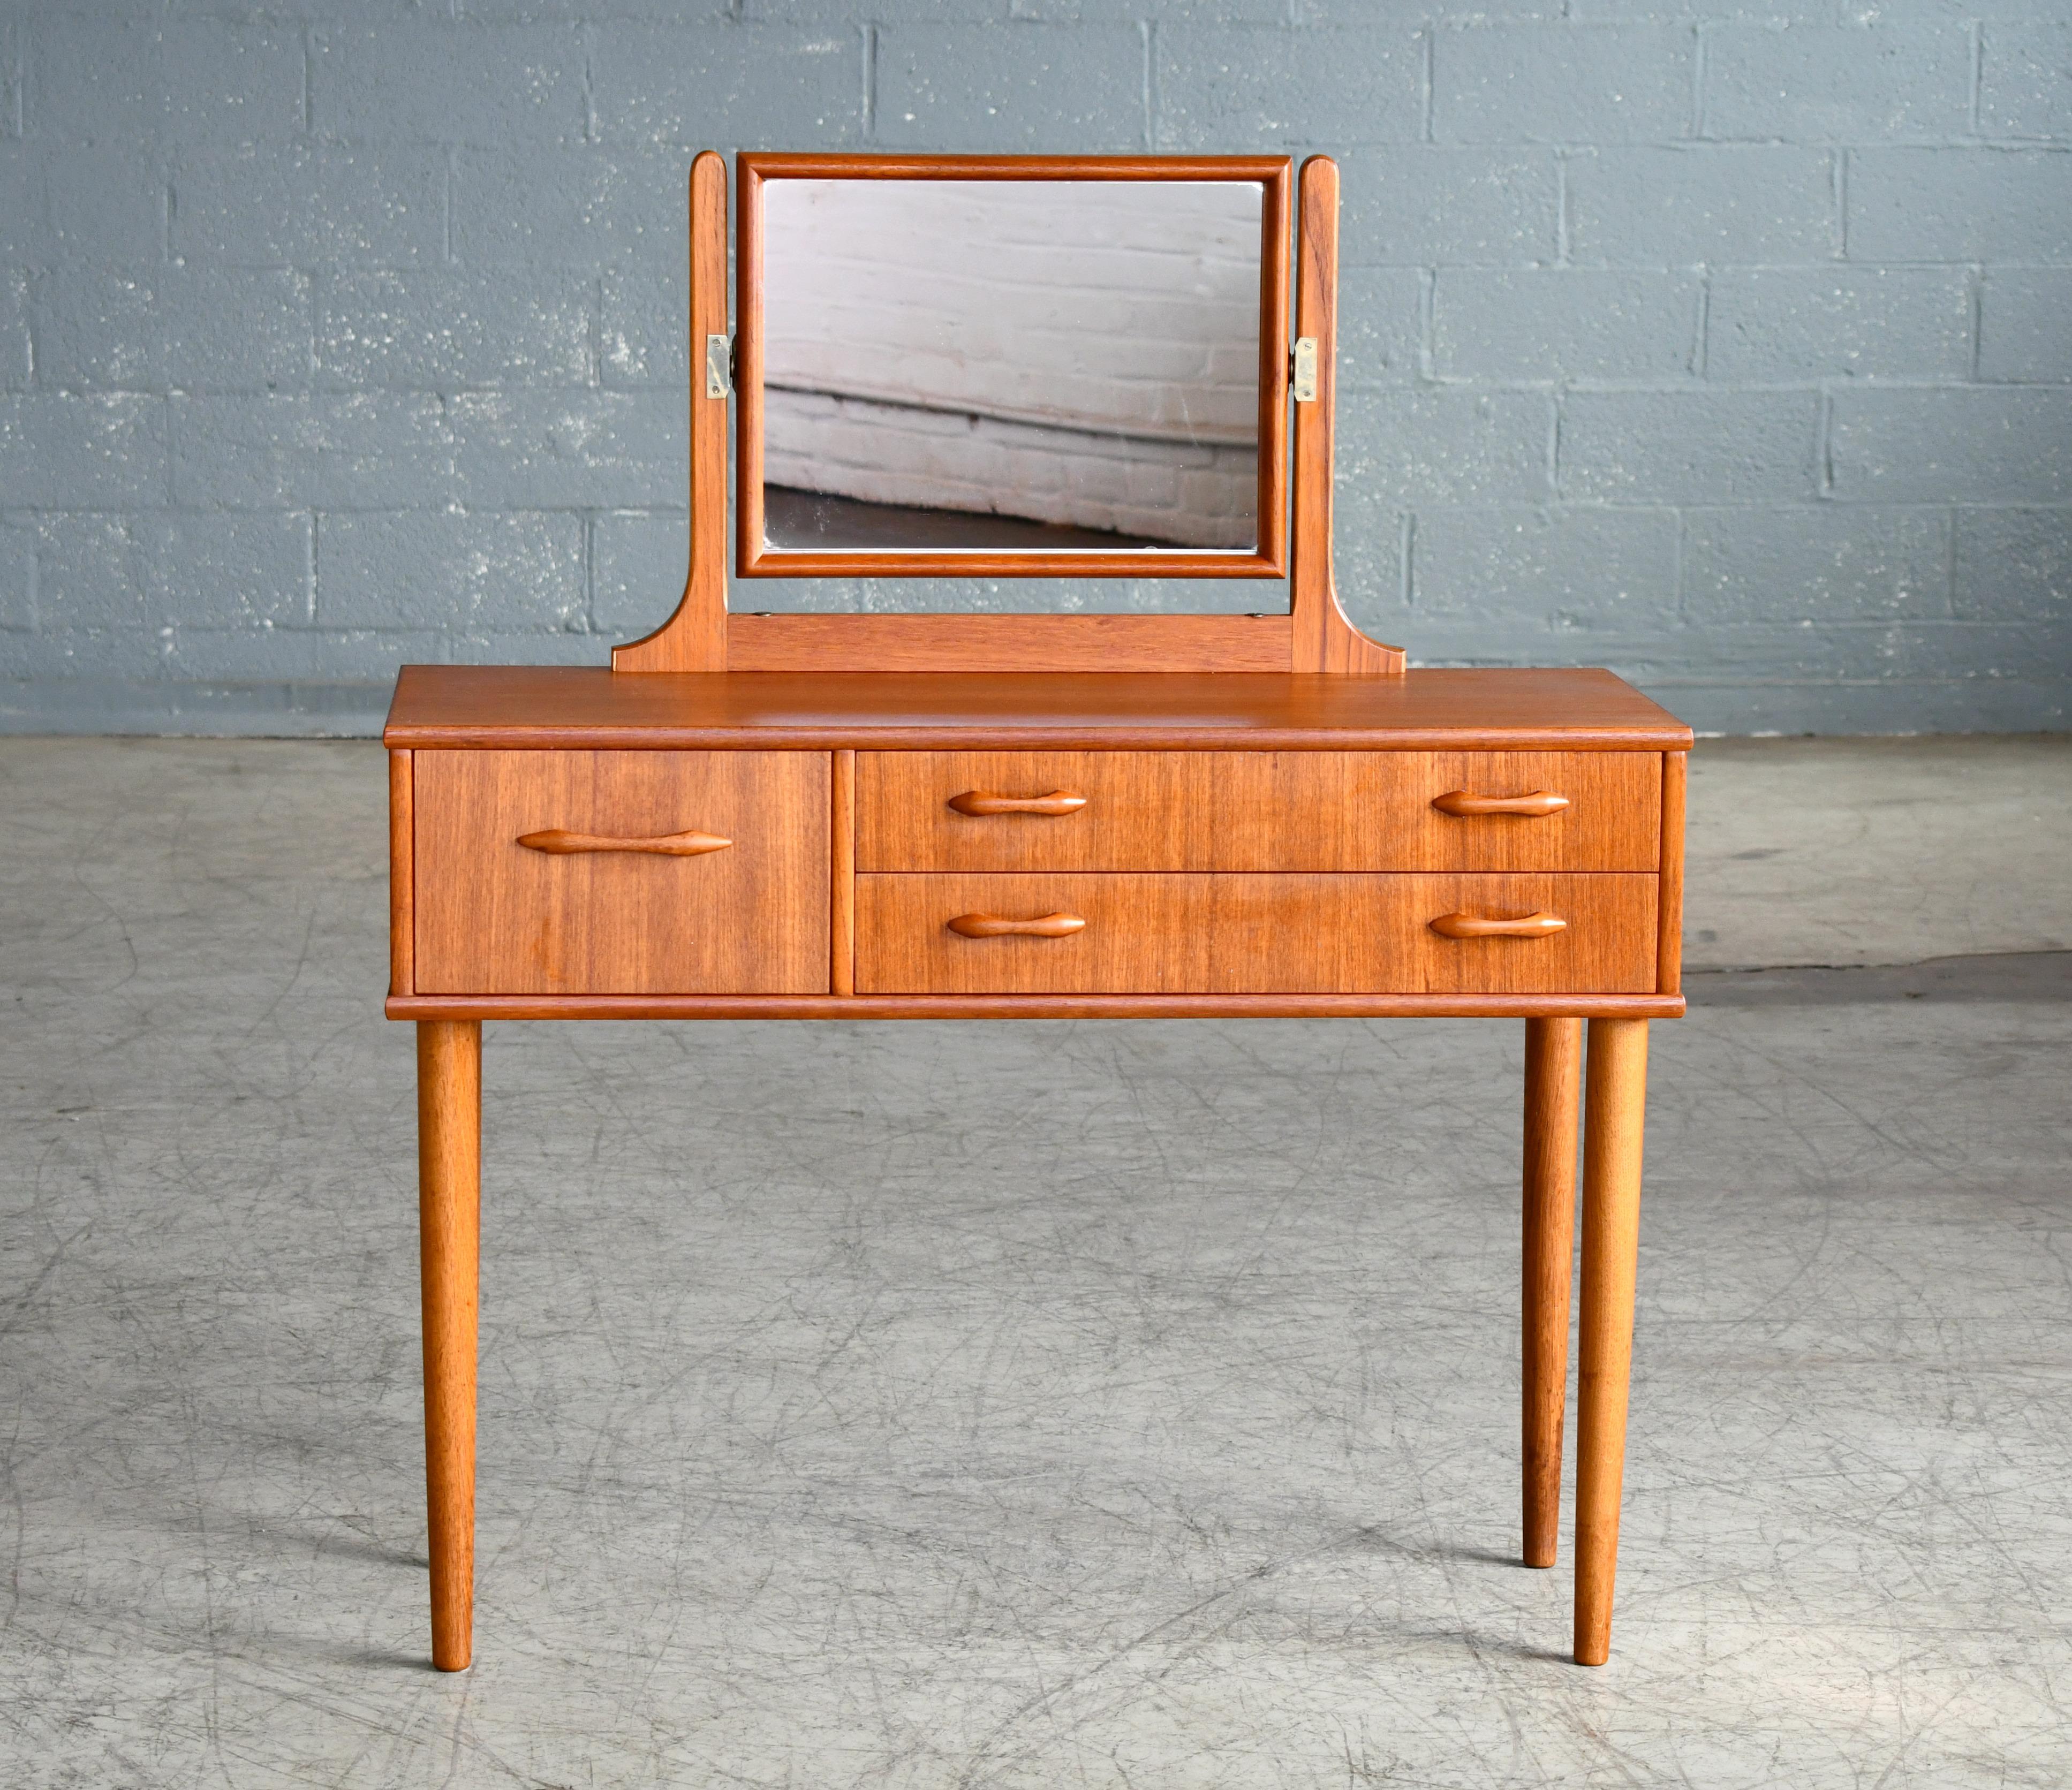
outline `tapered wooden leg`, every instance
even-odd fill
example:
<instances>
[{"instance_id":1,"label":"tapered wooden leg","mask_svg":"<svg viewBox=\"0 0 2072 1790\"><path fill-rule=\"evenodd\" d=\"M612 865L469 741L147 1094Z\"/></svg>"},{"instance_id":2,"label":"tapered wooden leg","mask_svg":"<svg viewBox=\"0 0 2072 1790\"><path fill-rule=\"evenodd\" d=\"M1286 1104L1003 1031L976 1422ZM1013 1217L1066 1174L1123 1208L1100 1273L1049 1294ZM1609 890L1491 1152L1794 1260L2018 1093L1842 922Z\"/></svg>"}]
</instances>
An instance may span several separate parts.
<instances>
[{"instance_id":1,"label":"tapered wooden leg","mask_svg":"<svg viewBox=\"0 0 2072 1790\"><path fill-rule=\"evenodd\" d=\"M1647 1037L1646 1020L1592 1020L1589 1025L1584 1181L1574 1632L1575 1657L1579 1665L1602 1665L1609 1657L1630 1369L1642 1158Z\"/></svg>"},{"instance_id":2,"label":"tapered wooden leg","mask_svg":"<svg viewBox=\"0 0 2072 1790\"><path fill-rule=\"evenodd\" d=\"M1552 1567L1556 1558L1572 1281L1579 1083L1582 1052L1582 1021L1571 1018L1541 1018L1526 1020L1523 1194L1523 1558L1530 1567Z\"/></svg>"},{"instance_id":3,"label":"tapered wooden leg","mask_svg":"<svg viewBox=\"0 0 2072 1790\"><path fill-rule=\"evenodd\" d=\"M429 1542L434 1665L442 1671L463 1670L471 1661L471 1635L479 1200L480 1024L475 1021L423 1021L417 1024L421 1254Z\"/></svg>"}]
</instances>

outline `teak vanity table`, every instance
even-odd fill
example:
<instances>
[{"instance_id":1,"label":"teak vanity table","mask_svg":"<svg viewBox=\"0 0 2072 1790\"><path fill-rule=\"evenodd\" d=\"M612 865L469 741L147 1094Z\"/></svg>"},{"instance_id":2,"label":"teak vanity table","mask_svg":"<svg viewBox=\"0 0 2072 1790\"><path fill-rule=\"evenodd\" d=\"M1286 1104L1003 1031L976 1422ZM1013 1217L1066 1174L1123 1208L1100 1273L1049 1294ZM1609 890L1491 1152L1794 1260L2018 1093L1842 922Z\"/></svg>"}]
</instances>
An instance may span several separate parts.
<instances>
[{"instance_id":1,"label":"teak vanity table","mask_svg":"<svg viewBox=\"0 0 2072 1790\"><path fill-rule=\"evenodd\" d=\"M426 1393L434 1663L456 1670L471 1660L481 1021L486 1019L1494 1016L1524 1019L1524 1557L1552 1566L1558 1514L1580 1104L1585 1127L1574 1648L1581 1663L1607 1658L1627 1409L1648 1020L1677 1016L1686 727L1607 671L1418 671L1353 630L1338 610L1330 570L1337 170L1321 158L1301 170L1293 354L1286 318L1291 166L1282 160L740 156L736 339L727 342L726 175L709 152L691 172L692 483L690 574L675 616L602 669L407 667L390 715L394 1018L417 1022ZM1285 577L1287 606L1276 614L729 614L724 565L728 400L737 384L738 573Z\"/></svg>"}]
</instances>

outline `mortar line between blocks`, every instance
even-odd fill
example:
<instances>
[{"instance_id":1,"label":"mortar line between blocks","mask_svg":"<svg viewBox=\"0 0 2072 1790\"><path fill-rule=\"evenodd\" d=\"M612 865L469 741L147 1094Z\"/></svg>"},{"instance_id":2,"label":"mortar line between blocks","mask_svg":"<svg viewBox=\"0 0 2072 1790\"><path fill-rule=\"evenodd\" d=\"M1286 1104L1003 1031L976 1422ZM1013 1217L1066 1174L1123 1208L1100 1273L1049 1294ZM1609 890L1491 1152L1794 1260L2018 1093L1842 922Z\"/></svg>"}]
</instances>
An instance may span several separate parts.
<instances>
[{"instance_id":1,"label":"mortar line between blocks","mask_svg":"<svg viewBox=\"0 0 2072 1790\"><path fill-rule=\"evenodd\" d=\"M1692 24L1692 77L1691 98L1690 136L1695 141L1704 139L1705 132L1704 96L1708 33L1704 21Z\"/></svg>"},{"instance_id":2,"label":"mortar line between blocks","mask_svg":"<svg viewBox=\"0 0 2072 1790\"><path fill-rule=\"evenodd\" d=\"M594 78L594 26L586 20L580 27L580 38L582 51L582 96L584 116L584 138L586 142L595 143L598 139Z\"/></svg>"},{"instance_id":3,"label":"mortar line between blocks","mask_svg":"<svg viewBox=\"0 0 2072 1790\"><path fill-rule=\"evenodd\" d=\"M1672 611L1679 625L1688 625L1686 577L1687 552L1685 544L1689 520L1685 511L1679 507L1674 513L1675 523L1672 534L1672 555L1671 573Z\"/></svg>"},{"instance_id":4,"label":"mortar line between blocks","mask_svg":"<svg viewBox=\"0 0 2072 1790\"><path fill-rule=\"evenodd\" d=\"M1844 148L1831 151L1831 181L1834 200L1833 258L1846 261L1848 256L1848 211L1849 160L1849 152Z\"/></svg>"},{"instance_id":5,"label":"mortar line between blocks","mask_svg":"<svg viewBox=\"0 0 2072 1790\"><path fill-rule=\"evenodd\" d=\"M1436 28L1428 24L1420 32L1421 141L1429 145L1434 142Z\"/></svg>"},{"instance_id":6,"label":"mortar line between blocks","mask_svg":"<svg viewBox=\"0 0 2072 1790\"><path fill-rule=\"evenodd\" d=\"M1969 380L1975 384L1980 381L1983 351L1983 305L1985 273L1984 263L1975 263L1970 268L1967 279L1970 333L1970 355Z\"/></svg>"},{"instance_id":7,"label":"mortar line between blocks","mask_svg":"<svg viewBox=\"0 0 2072 1790\"><path fill-rule=\"evenodd\" d=\"M583 548L583 601L586 632L594 636L599 632L595 614L596 513L594 510L585 510L581 515Z\"/></svg>"},{"instance_id":8,"label":"mortar line between blocks","mask_svg":"<svg viewBox=\"0 0 2072 1790\"><path fill-rule=\"evenodd\" d=\"M875 91L877 77L878 42L878 26L872 23L862 26L862 125L865 141L875 141Z\"/></svg>"},{"instance_id":9,"label":"mortar line between blocks","mask_svg":"<svg viewBox=\"0 0 2072 1790\"><path fill-rule=\"evenodd\" d=\"M1148 18L1139 21L1141 53L1141 104L1144 148L1147 154L1155 152L1158 129L1157 74L1157 21Z\"/></svg>"},{"instance_id":10,"label":"mortar line between blocks","mask_svg":"<svg viewBox=\"0 0 2072 1790\"><path fill-rule=\"evenodd\" d=\"M1984 43L1984 20L1973 20L1971 26L1971 55L1968 120L1971 133L1975 138L1982 135L1982 98Z\"/></svg>"}]
</instances>

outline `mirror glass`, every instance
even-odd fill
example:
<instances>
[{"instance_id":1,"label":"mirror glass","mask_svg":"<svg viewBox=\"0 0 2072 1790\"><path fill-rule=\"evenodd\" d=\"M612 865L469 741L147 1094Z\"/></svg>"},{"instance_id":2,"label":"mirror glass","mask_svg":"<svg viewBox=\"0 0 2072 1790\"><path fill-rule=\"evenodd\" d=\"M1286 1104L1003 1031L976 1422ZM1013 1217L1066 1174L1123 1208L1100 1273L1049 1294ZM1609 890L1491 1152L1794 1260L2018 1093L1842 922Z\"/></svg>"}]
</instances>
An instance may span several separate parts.
<instances>
[{"instance_id":1,"label":"mirror glass","mask_svg":"<svg viewBox=\"0 0 2072 1790\"><path fill-rule=\"evenodd\" d=\"M1254 553L1260 542L1263 186L1258 182L786 179L763 184L762 319L763 547L771 552L1093 553Z\"/></svg>"}]
</instances>

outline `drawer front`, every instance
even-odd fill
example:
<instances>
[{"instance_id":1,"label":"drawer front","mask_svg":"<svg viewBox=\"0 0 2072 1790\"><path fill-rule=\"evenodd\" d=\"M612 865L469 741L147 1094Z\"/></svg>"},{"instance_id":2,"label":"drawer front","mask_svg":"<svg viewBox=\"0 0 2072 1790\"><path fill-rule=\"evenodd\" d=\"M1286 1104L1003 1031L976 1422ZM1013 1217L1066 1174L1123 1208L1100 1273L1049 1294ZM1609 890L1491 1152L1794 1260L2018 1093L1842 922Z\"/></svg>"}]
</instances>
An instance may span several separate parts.
<instances>
[{"instance_id":1,"label":"drawer front","mask_svg":"<svg viewBox=\"0 0 2072 1790\"><path fill-rule=\"evenodd\" d=\"M825 991L828 982L830 762L825 753L419 750L414 756L417 990L438 993L747 993ZM727 840L726 847L689 852L686 833ZM670 840L671 850L596 849L637 840Z\"/></svg>"},{"instance_id":2,"label":"drawer front","mask_svg":"<svg viewBox=\"0 0 2072 1790\"><path fill-rule=\"evenodd\" d=\"M1651 752L1068 752L859 753L857 763L857 844L859 870L1272 871L1655 871L1658 867L1662 757ZM1544 813L1449 813L1433 802L1472 809L1479 799L1560 796L1565 803ZM1017 800L1055 796L1080 799L1062 811L959 812L952 800L985 809L991 796Z\"/></svg>"},{"instance_id":3,"label":"drawer front","mask_svg":"<svg viewBox=\"0 0 2072 1790\"><path fill-rule=\"evenodd\" d=\"M1643 993L1654 991L1657 878L1648 875L1023 874L860 875L857 889L857 983L859 993L1387 993L1498 994ZM1515 922L1542 913L1562 920L1562 928L1532 937L1444 936L1431 922L1472 933L1475 922ZM1047 918L1056 936L985 935L987 918L1021 923Z\"/></svg>"}]
</instances>

